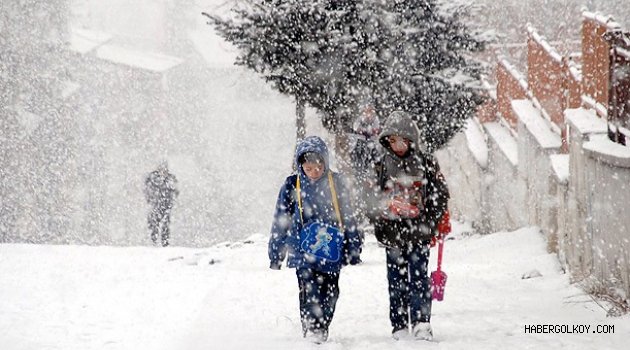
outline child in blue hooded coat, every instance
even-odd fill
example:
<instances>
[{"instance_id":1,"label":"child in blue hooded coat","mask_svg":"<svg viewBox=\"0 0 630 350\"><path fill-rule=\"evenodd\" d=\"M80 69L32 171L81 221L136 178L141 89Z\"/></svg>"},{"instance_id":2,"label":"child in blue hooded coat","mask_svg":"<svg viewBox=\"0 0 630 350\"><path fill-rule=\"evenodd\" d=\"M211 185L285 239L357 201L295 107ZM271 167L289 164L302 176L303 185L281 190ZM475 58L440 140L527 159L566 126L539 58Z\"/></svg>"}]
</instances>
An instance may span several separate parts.
<instances>
[{"instance_id":1,"label":"child in blue hooded coat","mask_svg":"<svg viewBox=\"0 0 630 350\"><path fill-rule=\"evenodd\" d=\"M316 136L309 136L299 143L295 155L297 173L287 177L279 193L269 243L270 269L280 269L282 262L288 254L287 265L291 268L296 268L299 290L300 312L303 335L318 343L326 341L339 293L338 283L340 270L344 265L360 263L361 239L357 229L353 211L351 206L350 195L340 175L330 170L327 146L322 139Z\"/></svg>"}]
</instances>

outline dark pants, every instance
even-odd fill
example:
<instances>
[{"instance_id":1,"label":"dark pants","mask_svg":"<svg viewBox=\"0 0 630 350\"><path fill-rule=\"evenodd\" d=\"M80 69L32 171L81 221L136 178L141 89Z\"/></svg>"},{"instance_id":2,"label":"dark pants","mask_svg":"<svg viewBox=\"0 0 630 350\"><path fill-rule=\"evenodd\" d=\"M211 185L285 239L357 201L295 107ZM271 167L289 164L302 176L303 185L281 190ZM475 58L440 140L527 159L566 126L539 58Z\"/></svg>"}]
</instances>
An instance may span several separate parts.
<instances>
[{"instance_id":1,"label":"dark pants","mask_svg":"<svg viewBox=\"0 0 630 350\"><path fill-rule=\"evenodd\" d=\"M428 274L429 248L428 244L413 244L404 249L392 248L386 248L388 277L390 298L390 321L395 331L407 328L410 321L412 326L420 322L430 322L432 296L430 288L430 279Z\"/></svg>"},{"instance_id":2,"label":"dark pants","mask_svg":"<svg viewBox=\"0 0 630 350\"><path fill-rule=\"evenodd\" d=\"M330 324L332 320L339 294L339 288L338 284L339 278L339 273L325 273L306 268L298 268L296 272L299 286L299 291L300 313L303 331L321 332L322 331L327 332Z\"/></svg>"},{"instance_id":3,"label":"dark pants","mask_svg":"<svg viewBox=\"0 0 630 350\"><path fill-rule=\"evenodd\" d=\"M148 219L148 225L151 232L151 239L154 244L156 244L159 237L161 238L161 245L165 247L169 245L169 239L170 233L169 229L170 217L170 208L166 207L162 207L158 206L153 208L149 214Z\"/></svg>"}]
</instances>

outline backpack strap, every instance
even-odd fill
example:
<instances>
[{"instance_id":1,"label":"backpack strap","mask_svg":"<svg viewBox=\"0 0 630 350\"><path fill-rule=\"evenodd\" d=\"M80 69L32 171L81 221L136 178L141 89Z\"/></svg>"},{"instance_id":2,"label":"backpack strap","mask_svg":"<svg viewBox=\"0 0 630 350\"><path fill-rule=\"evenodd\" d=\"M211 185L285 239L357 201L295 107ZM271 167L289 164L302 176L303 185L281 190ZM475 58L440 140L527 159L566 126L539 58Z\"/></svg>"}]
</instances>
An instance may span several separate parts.
<instances>
[{"instance_id":1,"label":"backpack strap","mask_svg":"<svg viewBox=\"0 0 630 350\"><path fill-rule=\"evenodd\" d=\"M331 170L328 173L328 177L330 188L331 191L333 204L342 233L344 230L343 221L342 223L341 215L336 192L334 183Z\"/></svg>"},{"instance_id":2,"label":"backpack strap","mask_svg":"<svg viewBox=\"0 0 630 350\"><path fill-rule=\"evenodd\" d=\"M340 227L343 233L344 228L337 197L337 195L331 171L328 171L328 175L329 185L331 191L333 204ZM303 226L304 225L302 202L300 190L301 189L300 180L300 176L301 175L297 174L296 186L299 212L300 212L300 218Z\"/></svg>"},{"instance_id":3,"label":"backpack strap","mask_svg":"<svg viewBox=\"0 0 630 350\"><path fill-rule=\"evenodd\" d=\"M302 202L300 190L301 186L300 185L300 175L299 173L297 174L296 187L297 195L298 205L300 216L301 221L303 226L304 223L303 216Z\"/></svg>"}]
</instances>

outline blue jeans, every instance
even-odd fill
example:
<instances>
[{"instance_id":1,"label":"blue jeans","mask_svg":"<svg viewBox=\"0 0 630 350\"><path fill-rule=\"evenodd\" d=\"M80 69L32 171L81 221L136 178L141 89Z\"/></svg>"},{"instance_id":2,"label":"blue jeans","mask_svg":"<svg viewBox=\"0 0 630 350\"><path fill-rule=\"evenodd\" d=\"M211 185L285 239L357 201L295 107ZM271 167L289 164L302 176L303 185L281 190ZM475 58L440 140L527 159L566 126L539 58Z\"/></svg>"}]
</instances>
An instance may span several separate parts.
<instances>
[{"instance_id":1,"label":"blue jeans","mask_svg":"<svg viewBox=\"0 0 630 350\"><path fill-rule=\"evenodd\" d=\"M339 294L339 288L338 284L339 278L339 272L333 273L326 273L307 268L299 268L296 270L299 287L300 314L302 323L302 328L304 332L309 331L317 332L322 331L327 332L330 324L332 320Z\"/></svg>"},{"instance_id":2,"label":"blue jeans","mask_svg":"<svg viewBox=\"0 0 630 350\"><path fill-rule=\"evenodd\" d=\"M410 321L412 326L420 322L430 322L432 296L430 288L430 279L428 275L429 247L428 242L423 244L410 244L405 249L393 248L386 248L390 303L390 320L394 331L408 328Z\"/></svg>"}]
</instances>

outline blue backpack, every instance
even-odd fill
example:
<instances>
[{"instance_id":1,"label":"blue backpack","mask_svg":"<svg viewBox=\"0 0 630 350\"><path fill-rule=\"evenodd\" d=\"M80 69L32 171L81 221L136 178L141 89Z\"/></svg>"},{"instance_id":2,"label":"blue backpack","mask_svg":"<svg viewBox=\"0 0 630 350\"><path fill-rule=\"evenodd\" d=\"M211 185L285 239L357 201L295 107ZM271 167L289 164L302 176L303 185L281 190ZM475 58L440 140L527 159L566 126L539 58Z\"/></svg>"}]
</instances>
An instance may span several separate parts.
<instances>
[{"instance_id":1,"label":"blue backpack","mask_svg":"<svg viewBox=\"0 0 630 350\"><path fill-rule=\"evenodd\" d=\"M300 231L300 247L304 252L304 256L306 261L319 267L319 269L324 271L331 270L340 263L344 239L344 230L338 203L337 196L331 173L329 170L328 177L334 207L338 221L340 227L317 221L311 223ZM296 184L296 188L300 218L304 225L301 195L300 192L300 178L298 175Z\"/></svg>"}]
</instances>

